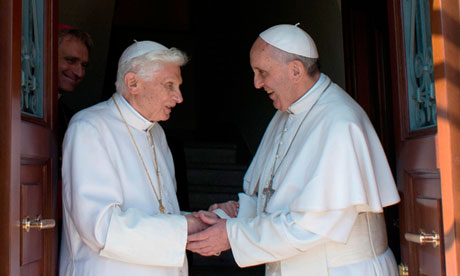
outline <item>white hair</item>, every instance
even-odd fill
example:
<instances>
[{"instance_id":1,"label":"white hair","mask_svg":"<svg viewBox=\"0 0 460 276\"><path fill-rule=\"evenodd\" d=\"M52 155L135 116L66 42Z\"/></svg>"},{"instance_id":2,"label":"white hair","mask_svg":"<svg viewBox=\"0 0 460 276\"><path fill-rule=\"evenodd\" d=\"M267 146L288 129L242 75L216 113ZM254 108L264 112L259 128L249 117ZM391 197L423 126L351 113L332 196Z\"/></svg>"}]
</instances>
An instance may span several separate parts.
<instances>
[{"instance_id":1,"label":"white hair","mask_svg":"<svg viewBox=\"0 0 460 276\"><path fill-rule=\"evenodd\" d=\"M164 64L168 63L172 63L178 66L182 66L186 64L188 60L188 58L185 53L174 47L166 50L149 52L147 53L128 60L123 63L118 65L117 78L115 84L117 92L123 95L127 90L124 79L125 75L130 72L134 73L138 76L143 80L150 80L153 76L156 71L161 68Z\"/></svg>"}]
</instances>

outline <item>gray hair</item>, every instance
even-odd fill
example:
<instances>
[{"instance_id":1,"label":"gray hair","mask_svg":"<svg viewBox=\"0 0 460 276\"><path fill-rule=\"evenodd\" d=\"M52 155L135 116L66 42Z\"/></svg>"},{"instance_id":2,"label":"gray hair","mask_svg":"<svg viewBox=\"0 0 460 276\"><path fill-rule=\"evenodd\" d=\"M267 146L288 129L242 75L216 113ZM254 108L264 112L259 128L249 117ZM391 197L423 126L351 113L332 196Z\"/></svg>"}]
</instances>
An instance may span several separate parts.
<instances>
[{"instance_id":1,"label":"gray hair","mask_svg":"<svg viewBox=\"0 0 460 276\"><path fill-rule=\"evenodd\" d=\"M150 52L133 58L123 63L118 65L117 78L115 84L117 92L123 95L127 90L124 80L125 75L130 72L134 73L142 79L147 81L151 79L156 71L162 67L166 63L172 63L178 66L183 66L188 62L188 58L185 53L174 47L169 49L160 51Z\"/></svg>"},{"instance_id":2,"label":"gray hair","mask_svg":"<svg viewBox=\"0 0 460 276\"><path fill-rule=\"evenodd\" d=\"M301 62L307 70L308 75L311 77L315 76L320 70L319 58L310 58L303 56L286 52L277 48L272 46L271 48L272 50L273 55L279 60L285 63L286 64L292 61L297 60Z\"/></svg>"}]
</instances>

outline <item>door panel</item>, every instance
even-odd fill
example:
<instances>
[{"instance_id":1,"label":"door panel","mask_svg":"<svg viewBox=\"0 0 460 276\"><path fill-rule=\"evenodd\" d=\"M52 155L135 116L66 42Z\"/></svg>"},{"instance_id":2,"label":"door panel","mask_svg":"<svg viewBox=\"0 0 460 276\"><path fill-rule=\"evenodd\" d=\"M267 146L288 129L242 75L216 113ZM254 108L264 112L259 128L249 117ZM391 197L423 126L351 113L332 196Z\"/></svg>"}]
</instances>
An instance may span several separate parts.
<instances>
[{"instance_id":1,"label":"door panel","mask_svg":"<svg viewBox=\"0 0 460 276\"><path fill-rule=\"evenodd\" d=\"M57 221L57 152L56 135L57 93L55 75L57 52L57 1L49 0L33 1L23 0L23 16L28 14L33 17L33 24L23 18L23 24L31 24L30 29L38 30L31 35L26 33L28 26L23 26L21 51L22 59L22 98L21 135L16 139L20 141L21 148L20 157L20 220L25 224L27 219L32 223L37 222L49 222L44 229L21 229L20 256L20 275L26 276L43 275L57 275L58 237L57 227L51 223ZM41 65L35 65L31 68L30 64L24 62L24 57L28 53L23 50L31 47L36 47L35 51L41 52L41 60L35 60ZM34 108L25 109L27 98L33 98ZM24 41L27 36L33 37L34 46ZM40 24L36 25L36 22L43 19L43 31L39 30ZM33 81L34 85L28 87L25 78ZM42 43L42 47L37 46L38 41ZM33 110L41 111L34 114ZM37 39L36 35L43 36ZM35 88L35 92L29 92Z\"/></svg>"},{"instance_id":2,"label":"door panel","mask_svg":"<svg viewBox=\"0 0 460 276\"><path fill-rule=\"evenodd\" d=\"M446 275L445 262L442 203L440 175L437 163L437 149L436 144L437 134L436 119L428 124L416 116L423 115L423 104L417 104L418 96L423 94L425 90L434 88L433 79L431 45L431 33L428 28L421 29L423 20L429 20L431 0L388 0L388 18L390 34L390 58L391 62L394 124L395 133L396 177L398 188L403 197L400 206L400 219L401 263L408 266L409 275ZM439 246L435 247L430 244L422 244L415 242L414 237L419 237L421 230L431 235L434 230L439 236ZM434 98L426 98L425 103L430 103L430 108ZM419 67L422 63L424 73L420 75ZM421 14L427 14L429 18L421 19ZM435 91L429 94L434 97ZM420 58L422 51L424 56Z\"/></svg>"},{"instance_id":3,"label":"door panel","mask_svg":"<svg viewBox=\"0 0 460 276\"><path fill-rule=\"evenodd\" d=\"M35 167L35 171L39 172L33 172L34 167L21 166L22 176L28 175L33 176L30 180L21 179L21 218L28 218L33 219L42 214L42 199L41 201L42 194L41 190L43 186L43 181L40 181L40 167ZM43 243L42 233L38 231L21 231L21 267L22 267L41 260L43 255L42 253Z\"/></svg>"},{"instance_id":4,"label":"door panel","mask_svg":"<svg viewBox=\"0 0 460 276\"><path fill-rule=\"evenodd\" d=\"M21 204L20 216L21 220L29 219L31 221L44 221L44 219L52 219L56 221L56 196L55 185L56 181L54 177L56 172L53 169L53 156L51 135L52 130L46 125L29 122L25 116L21 124L21 135L22 145L20 175L20 206ZM37 229L21 230L20 254L20 275L55 275L56 267L52 267L57 263L57 230L54 226L53 228L40 230ZM31 142L29 137L34 137Z\"/></svg>"},{"instance_id":5,"label":"door panel","mask_svg":"<svg viewBox=\"0 0 460 276\"><path fill-rule=\"evenodd\" d=\"M0 275L19 275L19 254L20 232L18 226L20 214L20 202L19 198L20 192L20 188L18 184L20 181L20 143L16 140L20 135L20 89L21 85L20 72L21 12L21 8L20 1L11 1L0 1L0 16L2 19L0 26L0 36L2 40L0 44L0 64L1 68L7 68L2 73L0 80L0 109L3 113L0 117L0 146L1 150L0 159L0 215L7 223L6 227L0 227Z\"/></svg>"},{"instance_id":6,"label":"door panel","mask_svg":"<svg viewBox=\"0 0 460 276\"><path fill-rule=\"evenodd\" d=\"M21 155L25 158L29 157L46 159L49 158L51 150L51 133L49 127L36 123L26 121L27 118L21 122Z\"/></svg>"},{"instance_id":7,"label":"door panel","mask_svg":"<svg viewBox=\"0 0 460 276\"><path fill-rule=\"evenodd\" d=\"M420 170L416 171L405 171L405 183L408 183L408 191L405 193L415 200L407 203L410 210L414 210L415 216L409 218L410 220L406 229L416 235L422 233L431 234L435 233L439 235L439 241L444 240L442 221L442 215L440 181L439 171L435 170ZM418 275L445 275L444 258L444 244L440 242L438 245L428 244L421 245L413 242L408 243L410 255L414 256L412 261L418 269ZM433 260L440 260L434 263Z\"/></svg>"},{"instance_id":8,"label":"door panel","mask_svg":"<svg viewBox=\"0 0 460 276\"><path fill-rule=\"evenodd\" d=\"M22 164L21 169L21 219L28 218L31 220L40 219L52 214L47 214L44 208L45 202L43 188L50 182L49 175L49 162L35 162L32 160L25 160L28 164ZM39 230L31 229L28 231L21 231L21 257L20 261L21 271L21 275L38 275L34 271L43 274L43 266L42 262L44 258L44 245L51 242L45 238L44 230Z\"/></svg>"},{"instance_id":9,"label":"door panel","mask_svg":"<svg viewBox=\"0 0 460 276\"><path fill-rule=\"evenodd\" d=\"M27 232L22 225L37 225L35 219L56 219L57 148L55 131L57 96L55 73L57 61L57 1L49 0L6 0L0 2L0 15L3 20L0 26L0 34L2 41L0 48L0 66L5 69L0 84L0 109L6 113L0 117L0 145L2 154L0 154L0 213L9 226L0 228L0 275L25 275L29 276L42 275L57 275L57 265L58 245L56 229L41 230L31 229ZM24 14L33 17L33 23L39 15L43 19L40 31L28 23L24 24L23 9L27 4L30 10ZM23 36L23 29L27 25L34 35ZM30 46L36 47L35 41L41 40L42 47L31 51ZM32 39L34 43L28 44L26 39ZM34 8L42 2L43 7ZM35 90L40 90L40 95L36 94Z\"/></svg>"}]
</instances>

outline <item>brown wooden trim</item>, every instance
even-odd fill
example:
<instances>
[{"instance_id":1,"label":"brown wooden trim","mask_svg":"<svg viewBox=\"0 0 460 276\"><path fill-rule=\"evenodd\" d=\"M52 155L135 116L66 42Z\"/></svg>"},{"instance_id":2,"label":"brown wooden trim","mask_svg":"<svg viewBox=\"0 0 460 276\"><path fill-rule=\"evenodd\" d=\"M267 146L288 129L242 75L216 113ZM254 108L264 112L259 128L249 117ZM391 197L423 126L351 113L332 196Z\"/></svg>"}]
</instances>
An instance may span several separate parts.
<instances>
[{"instance_id":1,"label":"brown wooden trim","mask_svg":"<svg viewBox=\"0 0 460 276\"><path fill-rule=\"evenodd\" d=\"M352 46L354 42L353 33L349 31L348 25L352 24L352 20L353 16L350 13L351 9L349 7L351 3L347 0L342 0L341 6L342 14L342 24L344 52L345 77L346 83L346 90L352 97L356 99L357 95L356 94L357 89L356 78L357 72L355 64L356 64L356 59L355 55L353 51L353 46Z\"/></svg>"},{"instance_id":2,"label":"brown wooden trim","mask_svg":"<svg viewBox=\"0 0 460 276\"><path fill-rule=\"evenodd\" d=\"M437 132L437 126L415 131L410 131L410 120L408 106L408 93L406 67L404 33L404 25L402 15L403 13L402 0L388 0L388 10L390 41L390 51L392 66L392 83L394 102L398 102L397 108L394 109L395 129L399 129L401 142L402 141L429 135L435 135Z\"/></svg>"},{"instance_id":3,"label":"brown wooden trim","mask_svg":"<svg viewBox=\"0 0 460 276\"><path fill-rule=\"evenodd\" d=\"M57 119L58 109L57 69L58 51L58 0L45 0L45 13L44 18L46 19L44 31L44 47L45 51L44 58L44 67L46 94L46 105L53 107L44 109L53 111L46 113L47 124L51 130L50 149L51 158L48 163L47 170L48 181L50 181L52 185L46 185L47 189L43 191L44 196L43 200L48 203L43 211L43 216L47 218L52 218L59 223L58 213L57 209L61 206L57 206L58 200L58 179L58 147ZM44 237L45 252L44 263L47 264L43 269L45 275L58 275L59 241L59 232L60 228L57 225L54 229L45 232Z\"/></svg>"},{"instance_id":4,"label":"brown wooden trim","mask_svg":"<svg viewBox=\"0 0 460 276\"><path fill-rule=\"evenodd\" d=\"M406 228L400 230L401 254L401 262L409 266L409 271L414 271L414 264L418 264L418 259L416 255L416 248L414 244L407 241L404 236L404 233L416 231L412 227L415 223L414 217L410 215L412 208L414 204L412 196L414 193L413 189L413 185L409 185L406 183L410 183L410 175L405 172L404 171L402 184L403 188L404 199L401 204L403 208L404 212L400 214L404 219L405 224L400 225Z\"/></svg>"},{"instance_id":5,"label":"brown wooden trim","mask_svg":"<svg viewBox=\"0 0 460 276\"><path fill-rule=\"evenodd\" d=\"M394 122L395 135L399 135L400 141L404 141L406 135L404 130L408 128L407 121L403 114L407 106L407 97L405 97L407 89L407 82L405 70L406 66L404 50L404 37L402 19L402 5L401 0L389 0L388 3L389 34L391 63L392 84L394 111L393 115L395 119Z\"/></svg>"},{"instance_id":6,"label":"brown wooden trim","mask_svg":"<svg viewBox=\"0 0 460 276\"><path fill-rule=\"evenodd\" d=\"M457 32L460 28L459 0L434 0L433 5L431 26L432 32L435 82L438 122L438 147L437 152L441 178L443 201L444 230L446 247L446 261L447 275L460 275L460 231L458 223L460 219L460 116L460 63L460 37Z\"/></svg>"},{"instance_id":7,"label":"brown wooden trim","mask_svg":"<svg viewBox=\"0 0 460 276\"><path fill-rule=\"evenodd\" d=\"M58 16L52 14L54 9L57 9L57 1L53 0L44 0L44 20L43 55L43 118L39 118L25 114L21 115L22 120L30 122L34 124L42 125L51 128L56 121L53 116L57 116L50 113L46 107L52 105L57 105L57 79L52 77L57 66L57 37L58 33L57 29L58 21Z\"/></svg>"},{"instance_id":8,"label":"brown wooden trim","mask_svg":"<svg viewBox=\"0 0 460 276\"><path fill-rule=\"evenodd\" d=\"M413 185L415 180L422 179L436 179L440 180L440 173L438 169L417 169L415 170L405 170L405 177L407 177L407 182L411 185ZM439 196L440 199L441 195L440 191L435 190L437 191L430 193L431 194L435 194L438 198Z\"/></svg>"},{"instance_id":9,"label":"brown wooden trim","mask_svg":"<svg viewBox=\"0 0 460 276\"><path fill-rule=\"evenodd\" d=\"M425 137L431 135L436 135L437 133L437 126L433 126L431 127L414 131L411 131L408 127L405 131L405 138L408 139L412 139L421 137ZM407 120L409 120L408 118ZM409 123L408 124L409 126Z\"/></svg>"},{"instance_id":10,"label":"brown wooden trim","mask_svg":"<svg viewBox=\"0 0 460 276\"><path fill-rule=\"evenodd\" d=\"M436 135L437 133L437 125L432 127L427 128L415 131L411 131L410 129L410 125L409 110L406 110L408 111L404 113L406 124L405 123L404 135L405 139L412 139L421 137L425 137L431 135ZM407 85L407 81L404 95L406 104L407 107L408 105L408 98ZM432 12L433 8L432 1L430 1L430 9ZM401 27L403 26L403 22L401 18ZM402 48L403 53L405 52L405 48ZM404 67L404 73L405 75L405 71L407 67ZM404 35L400 38L404 39ZM406 64L404 61L404 66L406 66ZM402 27L402 32L404 32L403 28ZM402 11L402 5L401 7L401 13ZM406 75L405 76L407 79Z\"/></svg>"},{"instance_id":11,"label":"brown wooden trim","mask_svg":"<svg viewBox=\"0 0 460 276\"><path fill-rule=\"evenodd\" d=\"M44 118L38 118L27 114L21 113L21 119L22 121L26 121L37 125L47 126L49 123L47 119L45 119L45 109L44 111ZM45 98L45 95L44 96Z\"/></svg>"},{"instance_id":12,"label":"brown wooden trim","mask_svg":"<svg viewBox=\"0 0 460 276\"><path fill-rule=\"evenodd\" d=\"M47 87L49 102L48 100L49 104L53 106L52 111L53 109L54 114L49 114L49 119L51 123L51 129L55 130L57 129L58 109L58 84L57 79L58 57L58 11L58 0L47 0L45 6L46 4L47 18L47 27L45 31L45 35L47 43L46 46L48 50L47 55L45 56L47 67L46 65Z\"/></svg>"},{"instance_id":13,"label":"brown wooden trim","mask_svg":"<svg viewBox=\"0 0 460 276\"><path fill-rule=\"evenodd\" d=\"M0 8L0 16L2 19L2 24L0 24L0 34L2 42L0 45L0 66L5 69L2 73L2 79L0 83L0 108L3 114L0 118L0 142L1 146L0 163L0 217L8 223L7 227L2 227L0 231L0 275L19 275L18 266L14 261L19 259L19 249L15 244L19 239L20 230L17 225L19 214L19 185L20 141L16 138L20 137L20 92L21 88L20 83L20 70L21 63L20 59L21 39L21 15L22 5L21 1L7 0L1 1Z\"/></svg>"}]
</instances>

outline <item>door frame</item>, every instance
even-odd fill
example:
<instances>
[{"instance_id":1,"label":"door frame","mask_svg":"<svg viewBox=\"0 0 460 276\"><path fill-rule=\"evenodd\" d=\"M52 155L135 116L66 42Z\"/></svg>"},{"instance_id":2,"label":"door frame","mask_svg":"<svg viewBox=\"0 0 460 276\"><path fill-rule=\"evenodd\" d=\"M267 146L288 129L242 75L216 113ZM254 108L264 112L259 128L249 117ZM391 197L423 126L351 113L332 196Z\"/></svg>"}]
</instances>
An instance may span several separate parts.
<instances>
[{"instance_id":1,"label":"door frame","mask_svg":"<svg viewBox=\"0 0 460 276\"><path fill-rule=\"evenodd\" d=\"M460 37L457 32L460 27L460 4L458 0L434 0L431 16L432 40L436 96L438 129L437 140L437 146L438 166L440 170L444 231L444 237L447 275L459 275L460 253L460 231L459 226L456 222L460 221L460 110L460 62Z\"/></svg>"}]
</instances>

